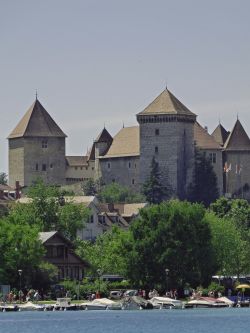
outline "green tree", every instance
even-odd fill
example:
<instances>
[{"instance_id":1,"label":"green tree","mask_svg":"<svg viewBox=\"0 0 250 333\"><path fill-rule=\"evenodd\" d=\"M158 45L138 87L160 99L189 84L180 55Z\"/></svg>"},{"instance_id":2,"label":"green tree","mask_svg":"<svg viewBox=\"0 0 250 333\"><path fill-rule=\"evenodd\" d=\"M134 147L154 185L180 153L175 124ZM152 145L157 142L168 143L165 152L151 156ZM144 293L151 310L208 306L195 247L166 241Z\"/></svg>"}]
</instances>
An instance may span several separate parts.
<instances>
[{"instance_id":1,"label":"green tree","mask_svg":"<svg viewBox=\"0 0 250 333\"><path fill-rule=\"evenodd\" d=\"M152 288L156 283L166 288L166 276L165 269L169 268L169 285L173 287L183 286L187 283L193 286L197 286L201 284L208 284L211 276L215 270L215 264L211 242L211 235L204 208L198 204L192 204L176 200L173 200L141 209L139 218L132 223L131 227L132 237L132 249L129 253L129 267L128 276L133 282L142 286Z\"/></svg>"},{"instance_id":2,"label":"green tree","mask_svg":"<svg viewBox=\"0 0 250 333\"><path fill-rule=\"evenodd\" d=\"M240 229L237 225L232 219L226 218L219 218L211 213L207 213L207 219L209 222L212 235L212 243L218 267L218 275L237 275L238 277L242 274L248 273L250 268L249 258L250 254L250 242L246 240L242 237L242 233Z\"/></svg>"},{"instance_id":3,"label":"green tree","mask_svg":"<svg viewBox=\"0 0 250 333\"><path fill-rule=\"evenodd\" d=\"M59 231L71 240L75 240L77 235L77 230L83 228L87 219L89 216L89 209L82 205L73 203L73 196L71 200L65 200L59 188L52 186L47 186L39 179L29 190L27 194L29 198L27 204L22 204L18 203L13 206L8 217L9 222L15 224L20 224L27 223L32 226L38 226L40 231L48 231L55 230Z\"/></svg>"},{"instance_id":4,"label":"green tree","mask_svg":"<svg viewBox=\"0 0 250 333\"><path fill-rule=\"evenodd\" d=\"M92 276L96 276L98 269L107 274L119 274L123 276L127 276L128 254L131 248L131 235L129 231L125 231L115 225L110 231L103 234L98 237L95 243L92 243L88 241L77 241L77 252L79 256L87 260L91 264L90 268Z\"/></svg>"},{"instance_id":5,"label":"green tree","mask_svg":"<svg viewBox=\"0 0 250 333\"><path fill-rule=\"evenodd\" d=\"M203 152L199 151L199 149L195 149L195 163L193 177L193 181L190 185L188 191L188 200L192 202L196 202L204 204L206 208L219 197L219 194L217 184L217 178L215 173L211 162L206 156Z\"/></svg>"},{"instance_id":6,"label":"green tree","mask_svg":"<svg viewBox=\"0 0 250 333\"><path fill-rule=\"evenodd\" d=\"M157 204L165 200L170 198L172 194L172 191L170 186L164 186L162 185L161 176L158 163L156 161L154 157L153 158L151 164L151 169L149 177L143 185L142 192L145 196L147 201L148 202L152 204Z\"/></svg>"},{"instance_id":7,"label":"green tree","mask_svg":"<svg viewBox=\"0 0 250 333\"><path fill-rule=\"evenodd\" d=\"M5 185L7 185L8 178L6 173L2 172L0 174L0 184Z\"/></svg>"},{"instance_id":8,"label":"green tree","mask_svg":"<svg viewBox=\"0 0 250 333\"><path fill-rule=\"evenodd\" d=\"M38 238L38 227L31 226L27 224L12 224L6 219L2 219L0 222L0 262L0 282L10 284L13 286L18 286L18 269L22 269L23 273L22 276L23 284L30 280L31 274L31 267L36 268L41 264L44 253L44 249L41 242Z\"/></svg>"},{"instance_id":9,"label":"green tree","mask_svg":"<svg viewBox=\"0 0 250 333\"><path fill-rule=\"evenodd\" d=\"M111 183L112 184L102 186L101 190L98 195L99 200L103 202L110 203L133 203L144 202L145 198L141 195L132 191L129 187L123 186L115 182Z\"/></svg>"},{"instance_id":10,"label":"green tree","mask_svg":"<svg viewBox=\"0 0 250 333\"><path fill-rule=\"evenodd\" d=\"M91 178L89 179L85 182L84 182L82 187L83 189L84 195L89 196L95 196L97 193L97 185L95 181Z\"/></svg>"}]
</instances>

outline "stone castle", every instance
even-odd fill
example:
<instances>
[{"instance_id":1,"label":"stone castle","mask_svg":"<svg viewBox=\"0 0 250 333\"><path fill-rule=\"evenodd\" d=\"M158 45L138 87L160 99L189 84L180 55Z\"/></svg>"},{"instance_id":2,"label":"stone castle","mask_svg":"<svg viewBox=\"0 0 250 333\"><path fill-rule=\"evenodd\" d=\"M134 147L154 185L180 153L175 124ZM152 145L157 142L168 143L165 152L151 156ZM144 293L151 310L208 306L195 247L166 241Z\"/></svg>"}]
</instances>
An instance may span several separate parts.
<instances>
[{"instance_id":1,"label":"stone castle","mask_svg":"<svg viewBox=\"0 0 250 333\"><path fill-rule=\"evenodd\" d=\"M176 98L169 90L165 89L155 100L136 116L139 126L123 127L113 138L105 127L94 142L89 152L84 156L65 156L65 142L66 136L37 99L35 101L9 136L9 185L15 187L17 180L22 187L30 186L34 180L39 177L49 184L57 184L62 185L79 183L91 178L96 180L101 178L105 184L116 182L130 187L136 191L140 191L142 185L147 179L150 173L151 162L154 157L159 166L162 184L170 186L177 197L182 198L186 197L187 188L192 181L195 147L205 154L211 161L216 174L219 192L231 196L249 198L250 170L250 140L238 118L231 132L226 131L220 123L211 135L196 120L197 116Z\"/></svg>"}]
</instances>

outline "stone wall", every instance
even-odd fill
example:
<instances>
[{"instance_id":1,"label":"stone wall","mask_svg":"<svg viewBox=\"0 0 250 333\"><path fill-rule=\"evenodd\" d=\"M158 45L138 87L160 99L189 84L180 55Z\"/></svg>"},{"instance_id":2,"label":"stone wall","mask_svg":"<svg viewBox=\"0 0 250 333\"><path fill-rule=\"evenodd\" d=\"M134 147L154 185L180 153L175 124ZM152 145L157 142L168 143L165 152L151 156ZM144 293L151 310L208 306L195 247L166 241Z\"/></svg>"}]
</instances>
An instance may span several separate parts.
<instances>
[{"instance_id":1,"label":"stone wall","mask_svg":"<svg viewBox=\"0 0 250 333\"><path fill-rule=\"evenodd\" d=\"M105 158L99 158L100 168L100 174L105 184L109 184L113 182L116 182L124 186L129 186L132 190L139 191L140 188L139 183L139 156L129 157Z\"/></svg>"},{"instance_id":2,"label":"stone wall","mask_svg":"<svg viewBox=\"0 0 250 333\"><path fill-rule=\"evenodd\" d=\"M10 139L9 142L9 184L10 186L15 188L15 181L19 181L20 186L24 186L24 142L23 138L18 138L14 139Z\"/></svg>"},{"instance_id":3,"label":"stone wall","mask_svg":"<svg viewBox=\"0 0 250 333\"><path fill-rule=\"evenodd\" d=\"M179 197L185 197L186 186L191 180L193 168L194 151L193 122L181 122L175 121L171 122L140 123L140 182L141 186L148 178L151 170L151 161L154 156L159 165L159 168L162 175L162 183L165 185L170 184L174 193Z\"/></svg>"},{"instance_id":4,"label":"stone wall","mask_svg":"<svg viewBox=\"0 0 250 333\"><path fill-rule=\"evenodd\" d=\"M24 138L24 186L30 186L34 180L41 177L46 184L56 184L65 185L65 170L66 166L65 155L65 138L48 137L50 138ZM47 141L47 148L43 148L42 145L43 140Z\"/></svg>"}]
</instances>

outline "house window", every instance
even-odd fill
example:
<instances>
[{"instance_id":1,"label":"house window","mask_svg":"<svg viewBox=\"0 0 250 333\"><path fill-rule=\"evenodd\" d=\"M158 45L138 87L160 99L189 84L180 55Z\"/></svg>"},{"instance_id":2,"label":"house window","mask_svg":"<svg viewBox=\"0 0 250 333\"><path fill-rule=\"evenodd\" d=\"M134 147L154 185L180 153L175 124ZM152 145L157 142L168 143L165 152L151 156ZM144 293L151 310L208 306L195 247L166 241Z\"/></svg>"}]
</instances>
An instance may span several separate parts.
<instances>
[{"instance_id":1,"label":"house window","mask_svg":"<svg viewBox=\"0 0 250 333\"><path fill-rule=\"evenodd\" d=\"M209 153L209 159L211 163L215 164L216 162L216 153Z\"/></svg>"},{"instance_id":2,"label":"house window","mask_svg":"<svg viewBox=\"0 0 250 333\"><path fill-rule=\"evenodd\" d=\"M88 220L88 223L94 223L94 219L93 215L91 215Z\"/></svg>"},{"instance_id":3,"label":"house window","mask_svg":"<svg viewBox=\"0 0 250 333\"><path fill-rule=\"evenodd\" d=\"M42 171L46 171L46 164L42 164Z\"/></svg>"},{"instance_id":4,"label":"house window","mask_svg":"<svg viewBox=\"0 0 250 333\"><path fill-rule=\"evenodd\" d=\"M158 136L159 134L159 129L155 129L155 135Z\"/></svg>"},{"instance_id":5,"label":"house window","mask_svg":"<svg viewBox=\"0 0 250 333\"><path fill-rule=\"evenodd\" d=\"M80 167L81 170L83 170L83 167Z\"/></svg>"},{"instance_id":6,"label":"house window","mask_svg":"<svg viewBox=\"0 0 250 333\"><path fill-rule=\"evenodd\" d=\"M42 148L48 148L48 141L46 140L42 140Z\"/></svg>"},{"instance_id":7,"label":"house window","mask_svg":"<svg viewBox=\"0 0 250 333\"><path fill-rule=\"evenodd\" d=\"M37 172L39 170L39 166L37 162L36 164L35 169Z\"/></svg>"},{"instance_id":8,"label":"house window","mask_svg":"<svg viewBox=\"0 0 250 333\"><path fill-rule=\"evenodd\" d=\"M159 152L158 147L159 146L155 146L155 153L158 153Z\"/></svg>"},{"instance_id":9,"label":"house window","mask_svg":"<svg viewBox=\"0 0 250 333\"><path fill-rule=\"evenodd\" d=\"M94 167L92 167L92 170L94 170Z\"/></svg>"},{"instance_id":10,"label":"house window","mask_svg":"<svg viewBox=\"0 0 250 333\"><path fill-rule=\"evenodd\" d=\"M76 166L75 169L76 170L79 168Z\"/></svg>"}]
</instances>

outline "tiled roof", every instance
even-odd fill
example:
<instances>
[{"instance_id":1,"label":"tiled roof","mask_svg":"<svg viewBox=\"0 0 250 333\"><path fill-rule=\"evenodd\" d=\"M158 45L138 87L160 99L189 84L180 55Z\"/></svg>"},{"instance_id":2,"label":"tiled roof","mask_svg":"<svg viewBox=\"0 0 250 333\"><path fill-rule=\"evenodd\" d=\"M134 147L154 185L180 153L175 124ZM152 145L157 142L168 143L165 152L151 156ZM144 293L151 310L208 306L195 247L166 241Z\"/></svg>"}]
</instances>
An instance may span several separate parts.
<instances>
[{"instance_id":1,"label":"tiled roof","mask_svg":"<svg viewBox=\"0 0 250 333\"><path fill-rule=\"evenodd\" d=\"M93 196L71 196L73 197L68 196L64 196L65 202L71 202L75 204L84 204L85 206L89 206L90 203L94 201L95 197ZM27 197L23 197L19 199L16 201L24 204L27 204L32 202L32 198Z\"/></svg>"},{"instance_id":2,"label":"tiled roof","mask_svg":"<svg viewBox=\"0 0 250 333\"><path fill-rule=\"evenodd\" d=\"M113 141L108 151L104 157L105 158L133 156L139 156L140 154L139 141L139 128L138 126L135 126L131 127L127 127L123 128L114 136Z\"/></svg>"},{"instance_id":3,"label":"tiled roof","mask_svg":"<svg viewBox=\"0 0 250 333\"><path fill-rule=\"evenodd\" d=\"M230 132L226 131L226 130L220 123L216 128L211 135L212 135L217 143L218 143L222 146L224 145L228 136Z\"/></svg>"},{"instance_id":4,"label":"tiled roof","mask_svg":"<svg viewBox=\"0 0 250 333\"><path fill-rule=\"evenodd\" d=\"M71 166L84 166L88 165L87 160L88 160L88 156L66 156L66 160L68 165Z\"/></svg>"},{"instance_id":5,"label":"tiled roof","mask_svg":"<svg viewBox=\"0 0 250 333\"><path fill-rule=\"evenodd\" d=\"M225 143L224 148L226 150L240 151L245 150L250 150L250 140L241 123L237 118L237 120L232 130Z\"/></svg>"},{"instance_id":6,"label":"tiled roof","mask_svg":"<svg viewBox=\"0 0 250 333\"><path fill-rule=\"evenodd\" d=\"M129 204L114 204L114 209L120 210L119 211L119 213L123 216L131 216L136 215L138 214L140 209L144 208L147 204L148 203L133 203Z\"/></svg>"},{"instance_id":7,"label":"tiled roof","mask_svg":"<svg viewBox=\"0 0 250 333\"><path fill-rule=\"evenodd\" d=\"M212 135L211 135L197 122L195 122L194 127L194 139L196 146L202 149L221 149L220 145L216 142Z\"/></svg>"},{"instance_id":8,"label":"tiled roof","mask_svg":"<svg viewBox=\"0 0 250 333\"><path fill-rule=\"evenodd\" d=\"M193 113L183 104L167 89L165 89L160 95L141 112L137 115L165 115L163 114L175 115L177 114L182 115L193 116L193 117L197 116Z\"/></svg>"},{"instance_id":9,"label":"tiled roof","mask_svg":"<svg viewBox=\"0 0 250 333\"><path fill-rule=\"evenodd\" d=\"M8 137L9 139L13 138L24 137L67 137L44 108L37 99L31 106L18 124Z\"/></svg>"}]
</instances>

